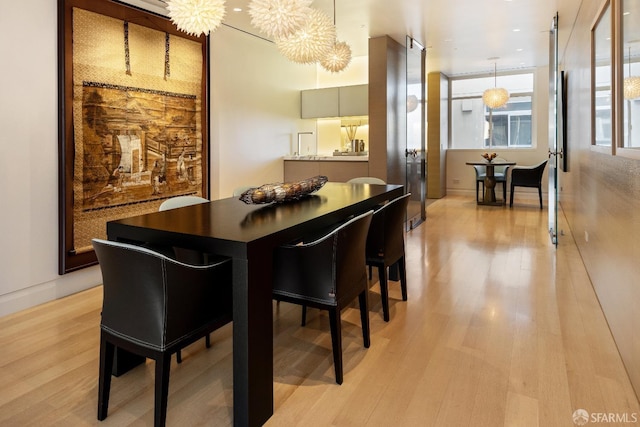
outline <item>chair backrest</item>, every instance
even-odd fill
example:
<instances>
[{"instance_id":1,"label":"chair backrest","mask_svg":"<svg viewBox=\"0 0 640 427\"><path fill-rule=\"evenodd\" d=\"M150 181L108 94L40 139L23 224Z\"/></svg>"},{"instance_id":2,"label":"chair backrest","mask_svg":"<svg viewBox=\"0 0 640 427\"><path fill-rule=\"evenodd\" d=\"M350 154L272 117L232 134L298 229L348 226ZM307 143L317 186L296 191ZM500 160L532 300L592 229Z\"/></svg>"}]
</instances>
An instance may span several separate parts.
<instances>
[{"instance_id":1,"label":"chair backrest","mask_svg":"<svg viewBox=\"0 0 640 427\"><path fill-rule=\"evenodd\" d=\"M518 186L536 187L541 185L542 177L548 160L546 159L539 163L531 166L516 166L512 171L512 184Z\"/></svg>"},{"instance_id":2,"label":"chair backrest","mask_svg":"<svg viewBox=\"0 0 640 427\"><path fill-rule=\"evenodd\" d=\"M362 183L373 184L386 185L386 183L384 180L374 177L357 177L351 179L346 182L349 183Z\"/></svg>"},{"instance_id":3,"label":"chair backrest","mask_svg":"<svg viewBox=\"0 0 640 427\"><path fill-rule=\"evenodd\" d=\"M337 305L342 301L349 301L359 294L367 285L365 250L367 235L372 216L372 211L357 216L342 224L325 235L311 242L297 245L287 245L276 249L274 269L275 273L274 284L274 293L293 295L300 299L304 299L327 305Z\"/></svg>"},{"instance_id":4,"label":"chair backrest","mask_svg":"<svg viewBox=\"0 0 640 427\"><path fill-rule=\"evenodd\" d=\"M474 167L476 174L476 179L483 179L486 174L486 166L476 165ZM510 166L494 166L494 175L504 175L508 170ZM498 163L503 162L507 162L508 160L504 158L498 156L491 162Z\"/></svg>"},{"instance_id":5,"label":"chair backrest","mask_svg":"<svg viewBox=\"0 0 640 427\"><path fill-rule=\"evenodd\" d=\"M181 263L149 249L133 245L93 238L92 242L100 265L103 279L103 300L101 328L122 337L161 351L226 317L230 318L231 304L231 263L227 260L213 265L197 266Z\"/></svg>"},{"instance_id":6,"label":"chair backrest","mask_svg":"<svg viewBox=\"0 0 640 427\"><path fill-rule=\"evenodd\" d=\"M404 223L406 214L406 210L411 193L408 193L395 199L384 205L374 213L367 239L367 258L384 258L385 263L392 263L398 260L404 253Z\"/></svg>"},{"instance_id":7,"label":"chair backrest","mask_svg":"<svg viewBox=\"0 0 640 427\"><path fill-rule=\"evenodd\" d=\"M163 211L171 209L203 203L209 202L208 199L197 196L175 196L177 197L170 198L164 201L159 207L159 211Z\"/></svg>"}]
</instances>

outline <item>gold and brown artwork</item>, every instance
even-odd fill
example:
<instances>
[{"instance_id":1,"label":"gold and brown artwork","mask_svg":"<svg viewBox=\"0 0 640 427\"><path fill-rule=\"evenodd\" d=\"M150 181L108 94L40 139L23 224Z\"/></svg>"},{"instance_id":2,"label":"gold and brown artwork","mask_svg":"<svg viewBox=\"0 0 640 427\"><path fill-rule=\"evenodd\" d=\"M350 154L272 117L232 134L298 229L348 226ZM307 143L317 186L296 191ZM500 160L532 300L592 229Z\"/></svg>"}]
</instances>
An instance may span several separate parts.
<instances>
[{"instance_id":1,"label":"gold and brown artwork","mask_svg":"<svg viewBox=\"0 0 640 427\"><path fill-rule=\"evenodd\" d=\"M82 200L83 210L110 207L169 197L198 191L201 186L201 152L196 123L196 96L85 82L83 86L82 115L82 127L83 141Z\"/></svg>"}]
</instances>

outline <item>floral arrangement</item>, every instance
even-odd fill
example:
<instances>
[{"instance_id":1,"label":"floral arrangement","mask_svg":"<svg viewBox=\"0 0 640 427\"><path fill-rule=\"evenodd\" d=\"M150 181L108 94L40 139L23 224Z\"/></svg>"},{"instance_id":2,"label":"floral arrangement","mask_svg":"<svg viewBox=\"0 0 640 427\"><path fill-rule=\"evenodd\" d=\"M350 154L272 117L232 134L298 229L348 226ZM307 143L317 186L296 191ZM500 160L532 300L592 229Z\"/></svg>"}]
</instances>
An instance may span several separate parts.
<instances>
[{"instance_id":1,"label":"floral arrangement","mask_svg":"<svg viewBox=\"0 0 640 427\"><path fill-rule=\"evenodd\" d=\"M488 153L486 152L480 155L485 159L490 162L497 157L497 153L493 152L494 153Z\"/></svg>"}]
</instances>

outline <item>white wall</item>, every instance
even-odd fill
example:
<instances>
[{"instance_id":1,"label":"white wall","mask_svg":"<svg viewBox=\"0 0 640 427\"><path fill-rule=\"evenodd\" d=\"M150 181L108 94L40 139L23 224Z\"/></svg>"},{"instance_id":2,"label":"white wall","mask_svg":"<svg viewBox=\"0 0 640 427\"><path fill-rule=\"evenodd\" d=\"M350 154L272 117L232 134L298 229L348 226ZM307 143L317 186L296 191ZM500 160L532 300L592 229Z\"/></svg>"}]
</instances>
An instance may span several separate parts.
<instances>
[{"instance_id":1,"label":"white wall","mask_svg":"<svg viewBox=\"0 0 640 427\"><path fill-rule=\"evenodd\" d=\"M1 0L0 5L0 149L0 195L3 205L0 211L0 316L74 293L98 285L102 280L97 266L62 276L58 276L58 196L57 81L57 2L50 0L24 0L12 2ZM213 198L228 197L236 185L283 180L283 170L281 156L289 152L288 144L304 124L299 119L299 89L315 87L317 79L316 67L292 64L283 59L272 44L222 26L212 37L211 66L211 186Z\"/></svg>"},{"instance_id":2,"label":"white wall","mask_svg":"<svg viewBox=\"0 0 640 427\"><path fill-rule=\"evenodd\" d=\"M548 67L540 67L534 71L534 87L533 102L535 113L533 120L532 138L535 144L535 148L509 149L496 149L495 151L499 156L522 165L530 165L538 163L548 157L548 82L549 74ZM480 155L487 149L463 149L459 150L449 149L447 153L447 194L466 194L475 192L475 173L473 167L464 164L469 161L481 161ZM548 168L543 175L543 192L547 190ZM517 194L529 192L538 192L534 189L518 188Z\"/></svg>"},{"instance_id":3,"label":"white wall","mask_svg":"<svg viewBox=\"0 0 640 427\"><path fill-rule=\"evenodd\" d=\"M300 120L300 90L316 87L316 66L290 63L278 52L274 44L244 33L222 26L216 32L212 38L211 90L212 104L211 133L212 154L211 185L213 199L231 197L234 188L247 185L259 185L283 180L284 168L282 157L291 153L293 144L297 147L297 132L315 131L315 120Z\"/></svg>"}]
</instances>

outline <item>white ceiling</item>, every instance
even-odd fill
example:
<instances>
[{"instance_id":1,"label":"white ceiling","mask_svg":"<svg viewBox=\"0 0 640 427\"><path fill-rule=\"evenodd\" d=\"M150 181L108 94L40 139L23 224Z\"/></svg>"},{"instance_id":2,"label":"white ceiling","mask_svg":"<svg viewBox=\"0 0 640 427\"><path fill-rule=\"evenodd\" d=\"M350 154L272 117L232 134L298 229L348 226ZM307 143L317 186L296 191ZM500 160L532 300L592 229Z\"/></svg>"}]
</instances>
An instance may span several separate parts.
<instances>
[{"instance_id":1,"label":"white ceiling","mask_svg":"<svg viewBox=\"0 0 640 427\"><path fill-rule=\"evenodd\" d=\"M534 67L548 64L549 32L554 14L559 12L559 33L561 52L572 27L582 0L335 0L336 23L338 38L350 44L354 56L366 56L368 52L368 38L387 34L404 45L407 34L427 48L427 71L440 71L451 76L475 73L493 72L494 61L499 71ZM247 10L249 0L226 0L227 10L224 24L260 36L258 30L251 26ZM334 11L334 0L314 0L312 6L325 12L333 19ZM156 4L164 0L140 0L147 3ZM233 8L241 8L242 12L234 12ZM497 61L488 59L498 57Z\"/></svg>"}]
</instances>

